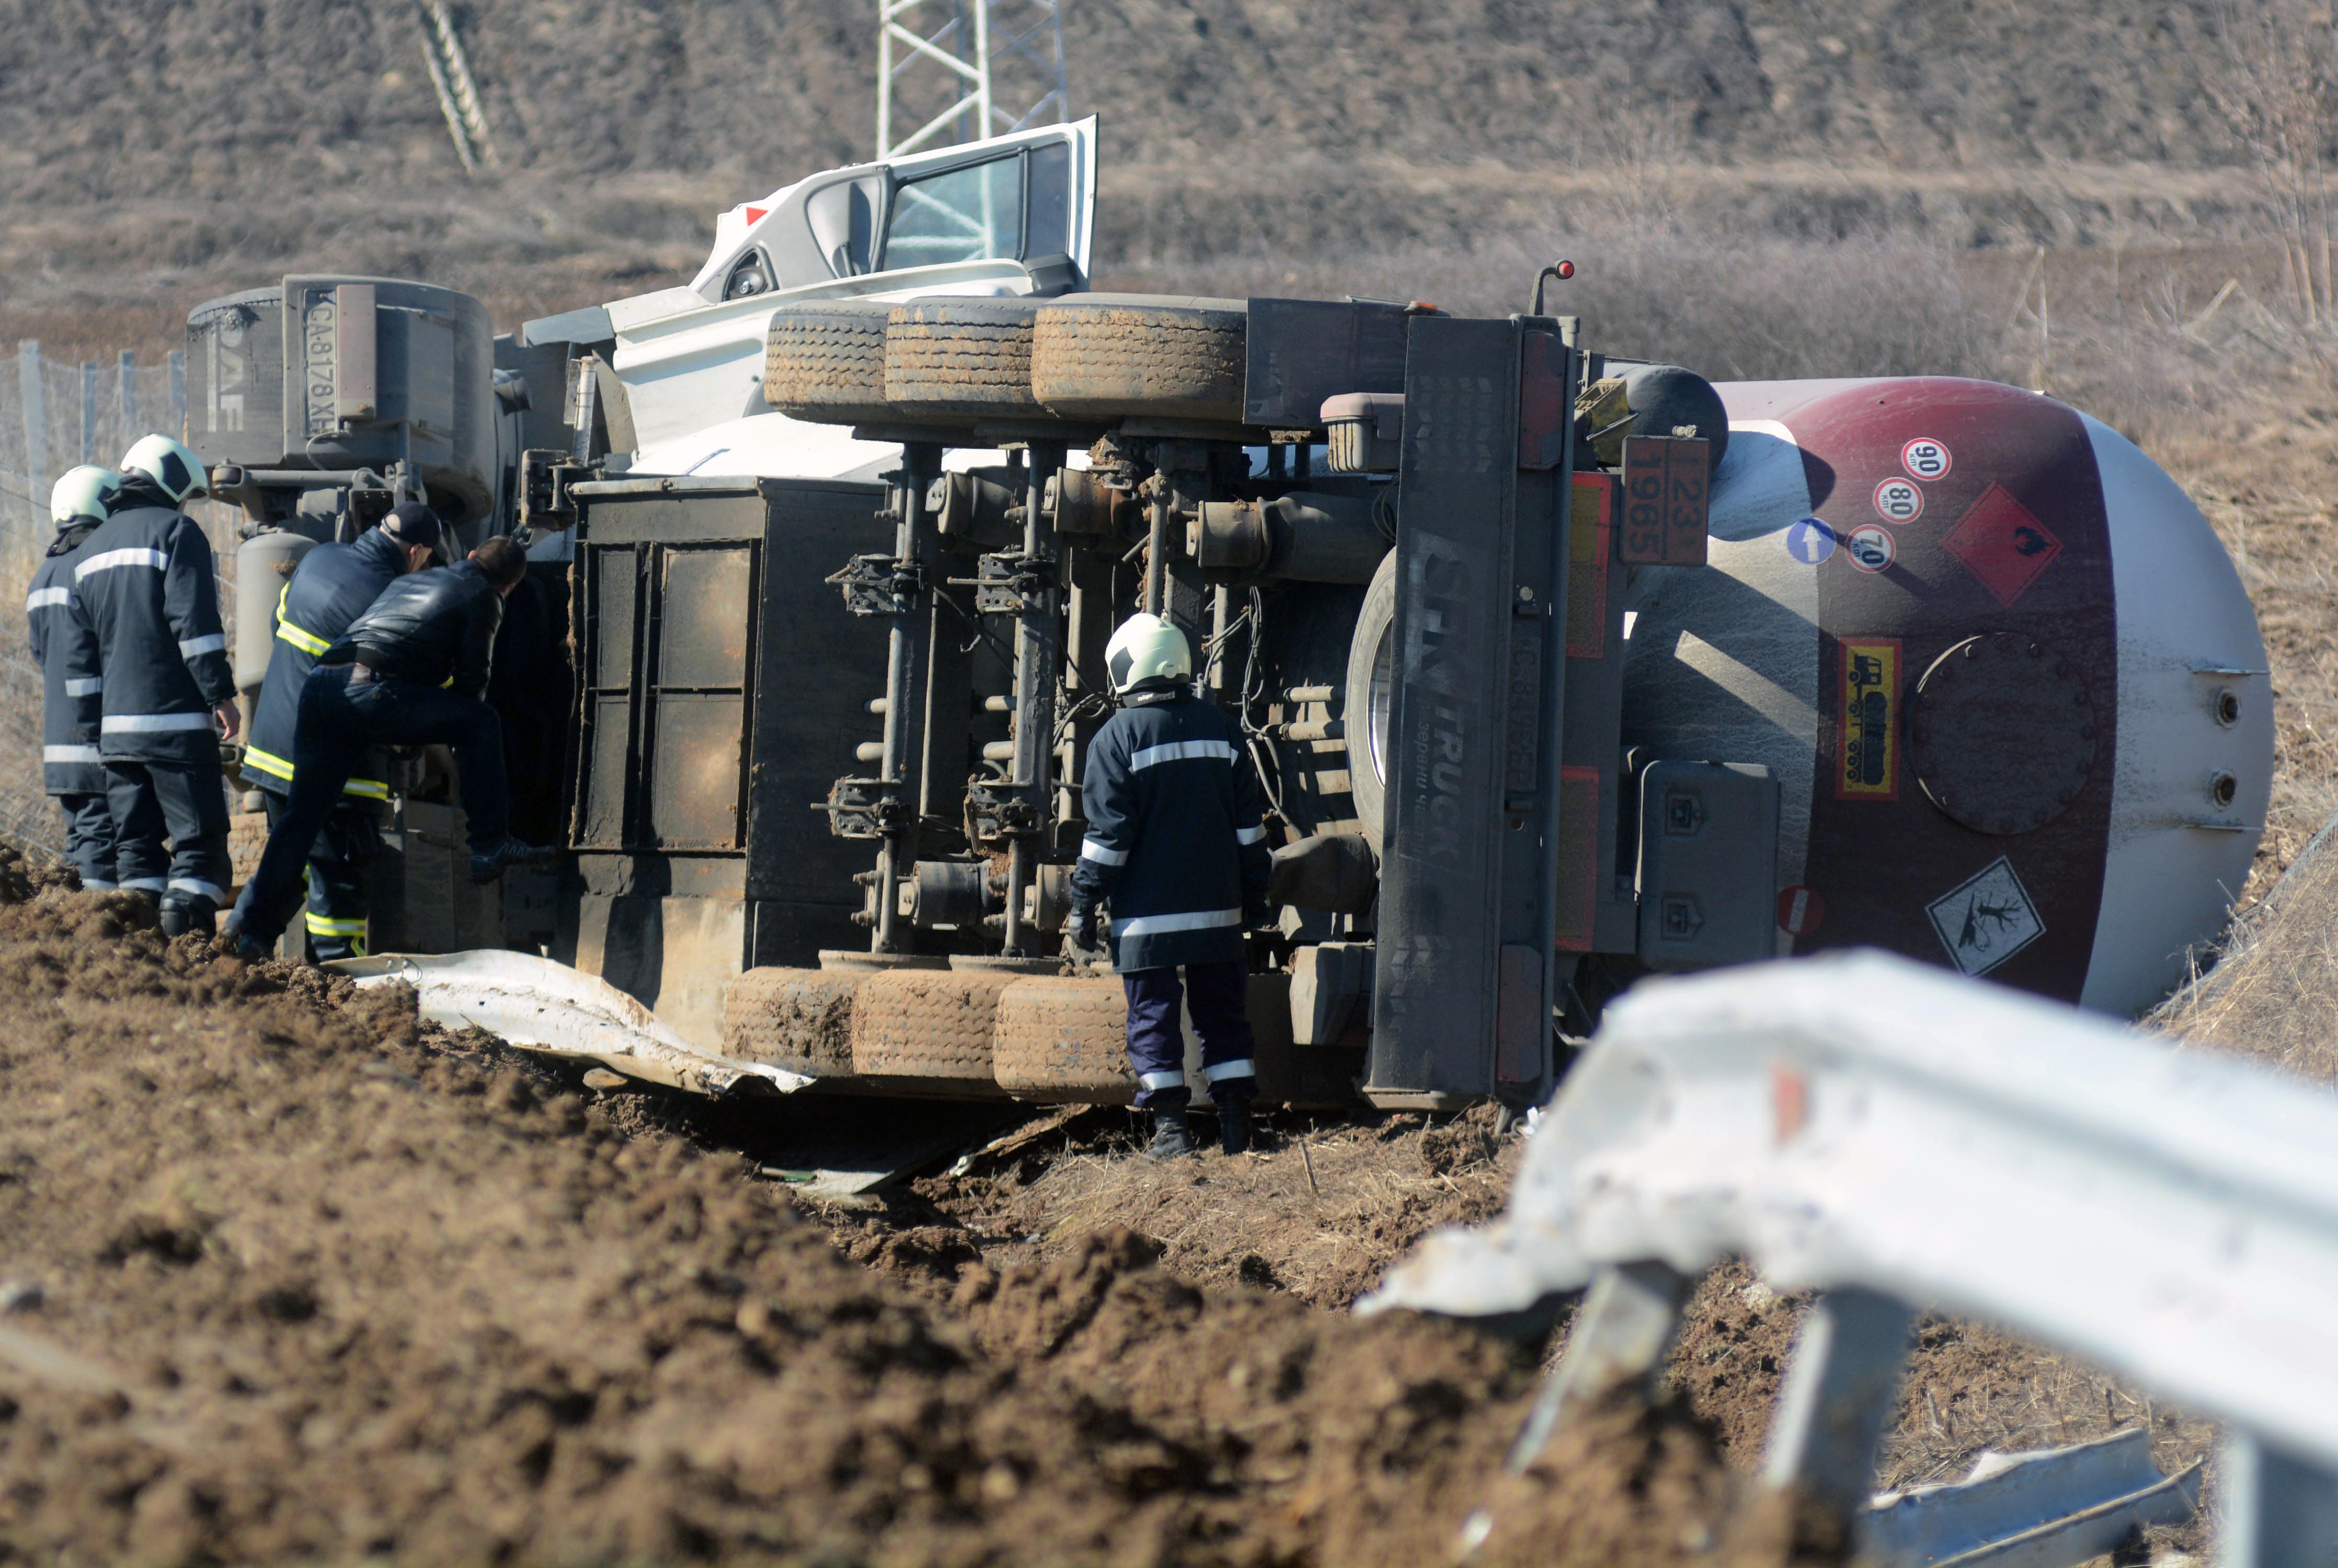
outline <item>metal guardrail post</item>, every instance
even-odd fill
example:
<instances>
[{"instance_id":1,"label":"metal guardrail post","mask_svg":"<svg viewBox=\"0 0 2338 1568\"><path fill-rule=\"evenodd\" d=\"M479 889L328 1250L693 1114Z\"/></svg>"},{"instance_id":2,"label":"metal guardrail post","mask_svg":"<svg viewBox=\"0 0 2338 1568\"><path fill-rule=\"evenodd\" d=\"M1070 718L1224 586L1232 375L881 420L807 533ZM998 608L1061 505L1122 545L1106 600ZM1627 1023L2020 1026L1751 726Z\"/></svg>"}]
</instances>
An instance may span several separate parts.
<instances>
[{"instance_id":1,"label":"metal guardrail post","mask_svg":"<svg viewBox=\"0 0 2338 1568\"><path fill-rule=\"evenodd\" d=\"M2285 1568L2289 1565L2332 1562L2338 1537L2338 1476L2311 1461L2293 1455L2244 1431L2228 1434L2221 1448L2219 1473L2222 1568Z\"/></svg>"},{"instance_id":2,"label":"metal guardrail post","mask_svg":"<svg viewBox=\"0 0 2338 1568\"><path fill-rule=\"evenodd\" d=\"M187 407L185 384L185 355L183 350L172 350L168 357L168 370L171 407L171 430L183 441L187 435Z\"/></svg>"},{"instance_id":3,"label":"metal guardrail post","mask_svg":"<svg viewBox=\"0 0 2338 1568\"><path fill-rule=\"evenodd\" d=\"M118 358L118 379L121 414L126 446L136 438L137 427L136 366L134 353L130 350L122 350Z\"/></svg>"},{"instance_id":4,"label":"metal guardrail post","mask_svg":"<svg viewBox=\"0 0 2338 1568\"><path fill-rule=\"evenodd\" d=\"M1764 1459L1763 1481L1773 1489L1793 1489L1808 1503L1847 1518L1867 1503L1871 1493L1881 1435L1892 1414L1912 1316L1906 1305L1889 1296L1863 1289L1843 1288L1826 1292L1805 1317L1783 1380Z\"/></svg>"},{"instance_id":5,"label":"metal guardrail post","mask_svg":"<svg viewBox=\"0 0 2338 1568\"><path fill-rule=\"evenodd\" d=\"M84 361L80 367L81 394L81 465L95 464L97 448L96 431L98 379L98 367L94 361Z\"/></svg>"},{"instance_id":6,"label":"metal guardrail post","mask_svg":"<svg viewBox=\"0 0 2338 1568\"><path fill-rule=\"evenodd\" d=\"M1546 1446L1568 1406L1621 1382L1638 1381L1650 1390L1661 1374L1677 1330L1680 1310L1695 1281L1661 1262L1645 1261L1602 1269L1596 1274L1571 1329L1564 1357L1548 1376L1534 1406L1508 1455L1505 1467L1514 1474L1524 1471Z\"/></svg>"}]
</instances>

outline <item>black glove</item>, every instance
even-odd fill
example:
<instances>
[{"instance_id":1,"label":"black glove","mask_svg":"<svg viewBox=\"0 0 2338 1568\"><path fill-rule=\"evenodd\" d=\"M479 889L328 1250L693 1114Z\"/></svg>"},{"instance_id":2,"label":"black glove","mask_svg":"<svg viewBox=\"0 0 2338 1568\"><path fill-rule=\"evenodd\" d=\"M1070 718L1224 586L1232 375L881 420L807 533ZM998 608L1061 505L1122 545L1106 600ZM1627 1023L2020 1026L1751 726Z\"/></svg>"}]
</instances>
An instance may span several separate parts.
<instances>
[{"instance_id":1,"label":"black glove","mask_svg":"<svg viewBox=\"0 0 2338 1568\"><path fill-rule=\"evenodd\" d=\"M1261 929L1271 924L1275 916L1275 907L1262 893L1244 899L1243 920L1245 929Z\"/></svg>"},{"instance_id":2,"label":"black glove","mask_svg":"<svg viewBox=\"0 0 2338 1568\"><path fill-rule=\"evenodd\" d=\"M1066 945L1081 955L1092 955L1098 953L1102 941L1101 923L1097 906L1094 904L1074 905L1070 912L1066 929Z\"/></svg>"}]
</instances>

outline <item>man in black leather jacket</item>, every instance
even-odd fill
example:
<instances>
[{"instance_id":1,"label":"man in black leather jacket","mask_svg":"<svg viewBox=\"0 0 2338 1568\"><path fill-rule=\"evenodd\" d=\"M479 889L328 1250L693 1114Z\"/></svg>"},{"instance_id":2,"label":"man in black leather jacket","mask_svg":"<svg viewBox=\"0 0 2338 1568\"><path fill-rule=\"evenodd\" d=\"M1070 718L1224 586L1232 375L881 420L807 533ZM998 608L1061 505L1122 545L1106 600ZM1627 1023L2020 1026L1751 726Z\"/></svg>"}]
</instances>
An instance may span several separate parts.
<instances>
[{"instance_id":1,"label":"man in black leather jacket","mask_svg":"<svg viewBox=\"0 0 2338 1568\"><path fill-rule=\"evenodd\" d=\"M492 882L510 865L537 860L543 853L510 837L500 720L483 699L504 598L526 574L526 554L508 537L486 542L464 562L398 578L326 651L302 688L293 747L292 788L282 816L229 923L239 956L256 958L269 952L301 900L300 869L346 782L370 747L452 743L460 763L473 880Z\"/></svg>"}]
</instances>

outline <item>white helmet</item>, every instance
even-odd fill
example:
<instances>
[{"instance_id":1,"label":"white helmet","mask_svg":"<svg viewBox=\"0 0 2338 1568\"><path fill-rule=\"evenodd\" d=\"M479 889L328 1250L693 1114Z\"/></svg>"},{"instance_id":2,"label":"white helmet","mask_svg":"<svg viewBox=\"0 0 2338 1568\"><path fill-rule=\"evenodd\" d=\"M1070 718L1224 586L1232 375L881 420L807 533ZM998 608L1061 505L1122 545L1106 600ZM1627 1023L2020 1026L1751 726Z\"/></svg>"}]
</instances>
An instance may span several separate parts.
<instances>
[{"instance_id":1,"label":"white helmet","mask_svg":"<svg viewBox=\"0 0 2338 1568\"><path fill-rule=\"evenodd\" d=\"M1184 632L1164 617L1140 612L1124 622L1113 634L1106 647L1106 664L1115 695L1125 695L1137 684L1149 681L1190 680L1193 670L1191 647Z\"/></svg>"},{"instance_id":2,"label":"white helmet","mask_svg":"<svg viewBox=\"0 0 2338 1568\"><path fill-rule=\"evenodd\" d=\"M53 521L60 532L78 519L88 518L102 521L106 518L118 492L120 480L113 472L95 466L83 465L68 470L52 488L51 509Z\"/></svg>"},{"instance_id":3,"label":"white helmet","mask_svg":"<svg viewBox=\"0 0 2338 1568\"><path fill-rule=\"evenodd\" d=\"M125 475L134 471L152 479L176 504L208 493L208 477L204 466L190 448L167 436L153 434L142 437L125 454L121 466Z\"/></svg>"}]
</instances>

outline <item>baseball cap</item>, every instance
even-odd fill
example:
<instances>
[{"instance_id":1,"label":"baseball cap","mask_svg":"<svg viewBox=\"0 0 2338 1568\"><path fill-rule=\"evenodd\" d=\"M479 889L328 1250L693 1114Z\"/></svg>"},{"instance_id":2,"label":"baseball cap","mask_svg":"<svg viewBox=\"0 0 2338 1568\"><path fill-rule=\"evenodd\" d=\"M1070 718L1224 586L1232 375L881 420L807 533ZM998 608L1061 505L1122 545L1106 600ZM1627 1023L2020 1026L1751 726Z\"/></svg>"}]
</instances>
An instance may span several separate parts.
<instances>
[{"instance_id":1,"label":"baseball cap","mask_svg":"<svg viewBox=\"0 0 2338 1568\"><path fill-rule=\"evenodd\" d=\"M434 552L438 564L449 564L457 558L454 538L437 513L428 505L417 502L401 503L384 517L379 526L400 544L427 546Z\"/></svg>"}]
</instances>

